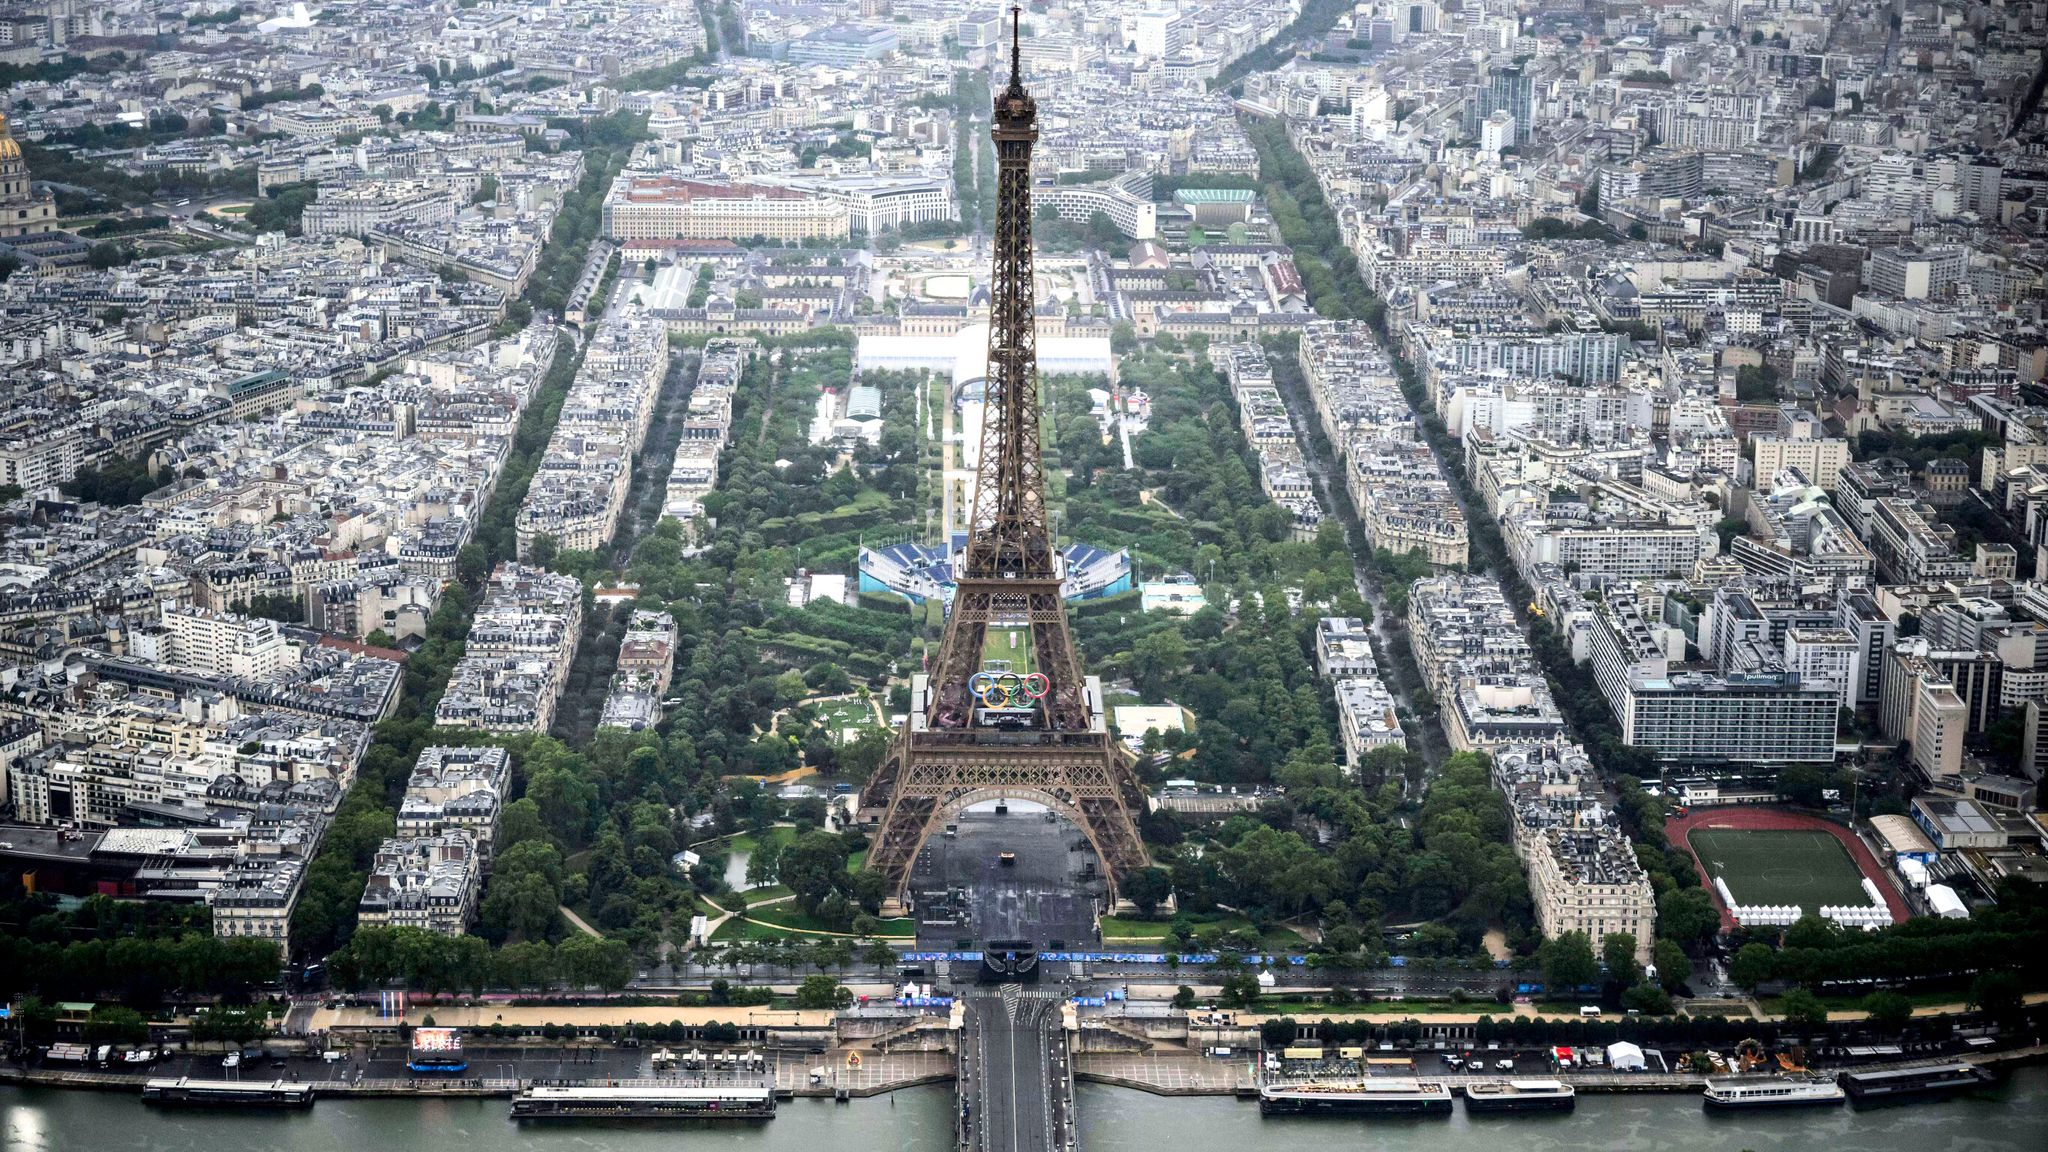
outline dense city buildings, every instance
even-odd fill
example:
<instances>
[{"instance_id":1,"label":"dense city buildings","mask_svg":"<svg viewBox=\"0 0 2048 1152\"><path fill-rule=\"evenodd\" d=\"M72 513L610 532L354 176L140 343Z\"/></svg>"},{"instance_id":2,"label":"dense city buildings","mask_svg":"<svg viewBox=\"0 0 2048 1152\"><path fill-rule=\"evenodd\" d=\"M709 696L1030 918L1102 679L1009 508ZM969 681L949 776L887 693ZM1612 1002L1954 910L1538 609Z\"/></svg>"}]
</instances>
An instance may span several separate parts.
<instances>
[{"instance_id":1,"label":"dense city buildings","mask_svg":"<svg viewBox=\"0 0 2048 1152\"><path fill-rule=\"evenodd\" d=\"M470 626L460 661L456 664L435 713L436 724L498 732L546 732L568 677L581 635L583 591L575 579L507 561L492 572Z\"/></svg>"},{"instance_id":2,"label":"dense city buildings","mask_svg":"<svg viewBox=\"0 0 2048 1152\"><path fill-rule=\"evenodd\" d=\"M772 1049L747 1003L846 1015L864 1045L939 1003L960 1012L968 1101L987 1089L958 949L983 949L991 906L1023 946L1075 955L1075 978L1217 1002L1212 1076L1351 1076L1358 1067L1242 1058L1282 1010L1304 1043L1359 991L1427 1000L1432 1043L1507 1041L1505 1015L1573 1014L1578 1043L1655 1038L1658 1086L1689 1087L1740 1038L1801 1039L1815 1056L2023 1029L2036 974L1975 969L1974 955L2041 952L2037 889L2048 882L2048 142L2041 5L1959 0L1484 4L1409 0L809 0L65 1L0 15L0 915L11 1023L29 1050L127 1029L116 1003L169 1041L204 1048L196 1004L288 1003L263 1026L362 1063L369 1030L422 1026L409 993L477 992L508 1013L573 994L712 998L665 1043ZM1077 985L1071 1072L1124 1020L1174 1012ZM982 852L996 800L1047 806L1015 843ZM1577 1075L1548 1025L1513 1021L1550 1076ZM951 1057L880 1050L851 1091ZM380 1001L351 1049L343 1009L310 1002L368 991ZM996 570L971 560L998 528L1031 537ZM591 1075L641 1080L641 1051L621 1042ZM522 1047L494 1078L559 1077ZM995 512L979 496L984 472L1023 493ZM1892 985L1944 1019L1893 1015ZM911 982L900 1004L853 984ZM214 979L223 955L263 970Z\"/></svg>"}]
</instances>

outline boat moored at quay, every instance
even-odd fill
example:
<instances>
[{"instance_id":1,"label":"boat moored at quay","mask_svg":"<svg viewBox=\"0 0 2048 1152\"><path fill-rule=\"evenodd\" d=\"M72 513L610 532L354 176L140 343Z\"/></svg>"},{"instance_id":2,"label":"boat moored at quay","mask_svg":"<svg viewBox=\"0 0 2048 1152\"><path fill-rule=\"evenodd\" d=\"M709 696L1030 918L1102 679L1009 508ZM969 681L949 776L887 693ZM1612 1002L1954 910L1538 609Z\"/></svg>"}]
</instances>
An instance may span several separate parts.
<instances>
[{"instance_id":1,"label":"boat moored at quay","mask_svg":"<svg viewBox=\"0 0 2048 1152\"><path fill-rule=\"evenodd\" d=\"M1471 1083L1463 1087L1467 1113L1546 1112L1569 1112L1575 1108L1576 1091L1570 1084L1554 1079L1519 1079Z\"/></svg>"},{"instance_id":2,"label":"boat moored at quay","mask_svg":"<svg viewBox=\"0 0 2048 1152\"><path fill-rule=\"evenodd\" d=\"M1259 1104L1262 1115L1448 1115L1453 1109L1453 1093L1445 1083L1397 1077L1366 1077L1348 1081L1314 1081L1265 1085L1260 1089Z\"/></svg>"},{"instance_id":3,"label":"boat moored at quay","mask_svg":"<svg viewBox=\"0 0 2048 1152\"><path fill-rule=\"evenodd\" d=\"M1837 1083L1823 1079L1793 1079L1771 1077L1745 1079L1707 1080L1702 1105L1709 1110L1736 1110L1838 1106L1846 1101L1846 1093Z\"/></svg>"}]
</instances>

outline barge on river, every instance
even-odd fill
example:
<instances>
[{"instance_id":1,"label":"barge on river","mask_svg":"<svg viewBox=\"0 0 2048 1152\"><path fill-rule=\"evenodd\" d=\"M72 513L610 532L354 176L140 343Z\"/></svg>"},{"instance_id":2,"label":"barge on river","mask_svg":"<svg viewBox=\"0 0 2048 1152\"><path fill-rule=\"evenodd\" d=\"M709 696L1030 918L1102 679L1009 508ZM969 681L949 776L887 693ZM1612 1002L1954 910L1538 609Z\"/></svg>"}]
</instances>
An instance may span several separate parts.
<instances>
[{"instance_id":1,"label":"barge on river","mask_svg":"<svg viewBox=\"0 0 2048 1152\"><path fill-rule=\"evenodd\" d=\"M1367 1077L1348 1081L1316 1081L1265 1085L1260 1089L1259 1104L1262 1115L1447 1115L1453 1111L1453 1093L1445 1083L1393 1077Z\"/></svg>"},{"instance_id":2,"label":"barge on river","mask_svg":"<svg viewBox=\"0 0 2048 1152\"><path fill-rule=\"evenodd\" d=\"M1988 1086L1996 1078L1992 1072L1973 1064L1958 1061L1929 1066L1844 1072L1840 1082L1851 1100L1860 1106L1955 1095Z\"/></svg>"},{"instance_id":3,"label":"barge on river","mask_svg":"<svg viewBox=\"0 0 2048 1152\"><path fill-rule=\"evenodd\" d=\"M168 1107L242 1108L260 1109L302 1109L311 1107L314 1102L313 1086L309 1084L277 1080L268 1082L196 1079L185 1077L174 1079L164 1078L150 1079L144 1085L142 1098L145 1103Z\"/></svg>"},{"instance_id":4,"label":"barge on river","mask_svg":"<svg viewBox=\"0 0 2048 1152\"><path fill-rule=\"evenodd\" d=\"M1552 1079L1518 1079L1469 1083L1463 1089L1467 1113L1483 1113L1572 1111L1575 1106L1575 1089L1563 1081Z\"/></svg>"},{"instance_id":5,"label":"barge on river","mask_svg":"<svg viewBox=\"0 0 2048 1152\"><path fill-rule=\"evenodd\" d=\"M689 1085L675 1084L627 1085L534 1085L513 1097L510 1116L520 1121L578 1120L766 1120L775 1116L776 1104L773 1086L743 1084Z\"/></svg>"}]
</instances>

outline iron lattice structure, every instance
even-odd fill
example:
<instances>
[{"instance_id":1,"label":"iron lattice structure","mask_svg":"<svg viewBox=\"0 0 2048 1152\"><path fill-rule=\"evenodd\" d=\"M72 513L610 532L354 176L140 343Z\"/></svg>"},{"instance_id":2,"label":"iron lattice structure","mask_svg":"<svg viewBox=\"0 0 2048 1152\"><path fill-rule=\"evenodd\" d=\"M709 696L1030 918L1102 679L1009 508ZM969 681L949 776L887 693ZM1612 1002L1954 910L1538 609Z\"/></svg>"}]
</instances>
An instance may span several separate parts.
<instances>
[{"instance_id":1,"label":"iron lattice structure","mask_svg":"<svg viewBox=\"0 0 2048 1152\"><path fill-rule=\"evenodd\" d=\"M1083 677L1061 594L1061 574L1046 514L1035 347L1030 156L1038 136L1035 102L1022 83L1015 8L1009 85L994 97L991 137L997 152L997 215L994 236L985 402L970 532L938 657L889 758L863 792L862 810L880 821L866 864L887 876L899 902L919 847L947 816L977 799L1005 795L1043 801L1081 829L1099 856L1111 883L1147 861L1134 819L1145 803L1129 759L1107 733L1098 698ZM1027 709L991 716L975 697L971 682L983 668L991 628L1028 632L1030 668L1046 677L1046 692Z\"/></svg>"}]
</instances>

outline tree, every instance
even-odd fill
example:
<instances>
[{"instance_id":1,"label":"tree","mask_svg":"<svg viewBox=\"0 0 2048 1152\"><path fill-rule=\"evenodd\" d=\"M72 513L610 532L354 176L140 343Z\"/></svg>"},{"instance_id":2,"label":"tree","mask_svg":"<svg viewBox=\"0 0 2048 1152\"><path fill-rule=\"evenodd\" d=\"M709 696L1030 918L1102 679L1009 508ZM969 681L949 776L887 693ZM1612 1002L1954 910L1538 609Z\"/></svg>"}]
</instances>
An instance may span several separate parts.
<instances>
[{"instance_id":1,"label":"tree","mask_svg":"<svg viewBox=\"0 0 2048 1152\"><path fill-rule=\"evenodd\" d=\"M632 958L630 948L621 940L578 934L563 942L557 950L557 959L562 975L576 986L596 986L608 991L622 990L632 978Z\"/></svg>"},{"instance_id":2,"label":"tree","mask_svg":"<svg viewBox=\"0 0 2048 1152\"><path fill-rule=\"evenodd\" d=\"M497 981L502 985L520 989L543 988L554 978L556 965L555 949L542 940L527 940L508 944L497 952L494 965Z\"/></svg>"},{"instance_id":3,"label":"tree","mask_svg":"<svg viewBox=\"0 0 2048 1152\"><path fill-rule=\"evenodd\" d=\"M1974 1008L1997 1020L2004 1021L2018 1017L2024 1005L2023 986L2019 977L2011 971L1983 971L1972 983L1968 1002Z\"/></svg>"},{"instance_id":4,"label":"tree","mask_svg":"<svg viewBox=\"0 0 2048 1152\"><path fill-rule=\"evenodd\" d=\"M1624 989L1632 987L1640 982L1642 974L1635 958L1637 940L1632 933L1614 933L1605 935L1602 941L1601 958L1607 969L1610 981Z\"/></svg>"},{"instance_id":5,"label":"tree","mask_svg":"<svg viewBox=\"0 0 2048 1152\"><path fill-rule=\"evenodd\" d=\"M1826 949L1836 944L1843 930L1833 922L1813 913L1803 915L1787 928L1783 942L1786 949Z\"/></svg>"},{"instance_id":6,"label":"tree","mask_svg":"<svg viewBox=\"0 0 2048 1152\"><path fill-rule=\"evenodd\" d=\"M1172 999L1172 1004L1174 1008L1185 1009L1192 1008L1196 1002L1196 995L1192 987L1185 985L1179 985Z\"/></svg>"},{"instance_id":7,"label":"tree","mask_svg":"<svg viewBox=\"0 0 2048 1152\"><path fill-rule=\"evenodd\" d=\"M1820 766L1809 764L1792 764L1781 769L1777 788L1783 796L1797 804L1808 806L1819 806L1826 778Z\"/></svg>"},{"instance_id":8,"label":"tree","mask_svg":"<svg viewBox=\"0 0 2048 1152\"><path fill-rule=\"evenodd\" d=\"M1752 942L1743 946L1729 963L1728 970L1730 979L1745 991L1753 994L1759 985L1772 977L1776 956L1768 945Z\"/></svg>"},{"instance_id":9,"label":"tree","mask_svg":"<svg viewBox=\"0 0 2048 1152\"><path fill-rule=\"evenodd\" d=\"M133 1009L117 1005L100 1005L93 1008L84 1029L84 1038L87 1044L129 1044L140 1043L148 1039L148 1024L141 1013Z\"/></svg>"},{"instance_id":10,"label":"tree","mask_svg":"<svg viewBox=\"0 0 2048 1152\"><path fill-rule=\"evenodd\" d=\"M746 869L746 881L750 887L764 887L775 883L780 859L780 844L772 840L765 840L758 843L749 857Z\"/></svg>"},{"instance_id":11,"label":"tree","mask_svg":"<svg viewBox=\"0 0 2048 1152\"><path fill-rule=\"evenodd\" d=\"M1124 895L1132 901L1143 915L1152 915L1158 907L1172 892L1171 874L1163 868L1151 867L1133 872L1125 882Z\"/></svg>"},{"instance_id":12,"label":"tree","mask_svg":"<svg viewBox=\"0 0 2048 1152\"><path fill-rule=\"evenodd\" d=\"M1256 976L1248 971L1244 971L1241 964L1239 970L1221 980L1221 999L1223 1003L1235 1007L1248 1007L1257 1001L1261 990Z\"/></svg>"},{"instance_id":13,"label":"tree","mask_svg":"<svg viewBox=\"0 0 2048 1152\"><path fill-rule=\"evenodd\" d=\"M1692 973L1691 961L1684 949L1673 939L1665 938L1656 941L1653 950L1653 960L1657 970L1658 982L1665 991L1675 993L1681 990Z\"/></svg>"},{"instance_id":14,"label":"tree","mask_svg":"<svg viewBox=\"0 0 2048 1152\"><path fill-rule=\"evenodd\" d=\"M845 838L820 831L804 834L789 842L781 855L778 874L781 882L790 889L800 910L806 915L817 915L821 904L827 896L850 883L845 866L847 847Z\"/></svg>"},{"instance_id":15,"label":"tree","mask_svg":"<svg viewBox=\"0 0 2048 1152\"><path fill-rule=\"evenodd\" d=\"M502 877L490 885L481 908L481 918L484 931L495 939L544 937L554 922L559 904L559 892L543 873L525 872L508 878Z\"/></svg>"},{"instance_id":16,"label":"tree","mask_svg":"<svg viewBox=\"0 0 2048 1152\"><path fill-rule=\"evenodd\" d=\"M1650 984L1637 984L1626 991L1622 997L1622 1003L1625 1008L1648 1016L1667 1015L1674 1009L1671 995L1661 988Z\"/></svg>"},{"instance_id":17,"label":"tree","mask_svg":"<svg viewBox=\"0 0 2048 1152\"><path fill-rule=\"evenodd\" d=\"M1913 1006L1911 999L1902 993L1889 990L1879 990L1871 993L1862 1000L1861 1006L1872 1026L1884 1032L1894 1033L1903 1029L1912 1016Z\"/></svg>"},{"instance_id":18,"label":"tree","mask_svg":"<svg viewBox=\"0 0 2048 1152\"><path fill-rule=\"evenodd\" d=\"M1803 1029L1817 1028L1825 1025L1828 1019L1828 1010L1818 997L1803 987L1795 987L1786 992L1780 1002L1780 1013L1787 1025Z\"/></svg>"},{"instance_id":19,"label":"tree","mask_svg":"<svg viewBox=\"0 0 2048 1152\"><path fill-rule=\"evenodd\" d=\"M546 844L548 835L538 804L531 797L524 797L505 806L496 840L497 850L502 853L513 847L530 841Z\"/></svg>"},{"instance_id":20,"label":"tree","mask_svg":"<svg viewBox=\"0 0 2048 1152\"><path fill-rule=\"evenodd\" d=\"M1595 983L1600 975L1589 938L1584 932L1570 931L1544 943L1538 950L1537 956L1549 991L1553 996L1578 987Z\"/></svg>"},{"instance_id":21,"label":"tree","mask_svg":"<svg viewBox=\"0 0 2048 1152\"><path fill-rule=\"evenodd\" d=\"M799 986L795 997L797 1008L819 1010L843 1008L852 1002L852 993L831 977L821 974L806 977Z\"/></svg>"},{"instance_id":22,"label":"tree","mask_svg":"<svg viewBox=\"0 0 2048 1152\"><path fill-rule=\"evenodd\" d=\"M1682 945L1698 943L1712 936L1719 929L1720 919L1710 894L1703 888L1694 887L1667 891L1658 896L1656 922L1661 933Z\"/></svg>"}]
</instances>

